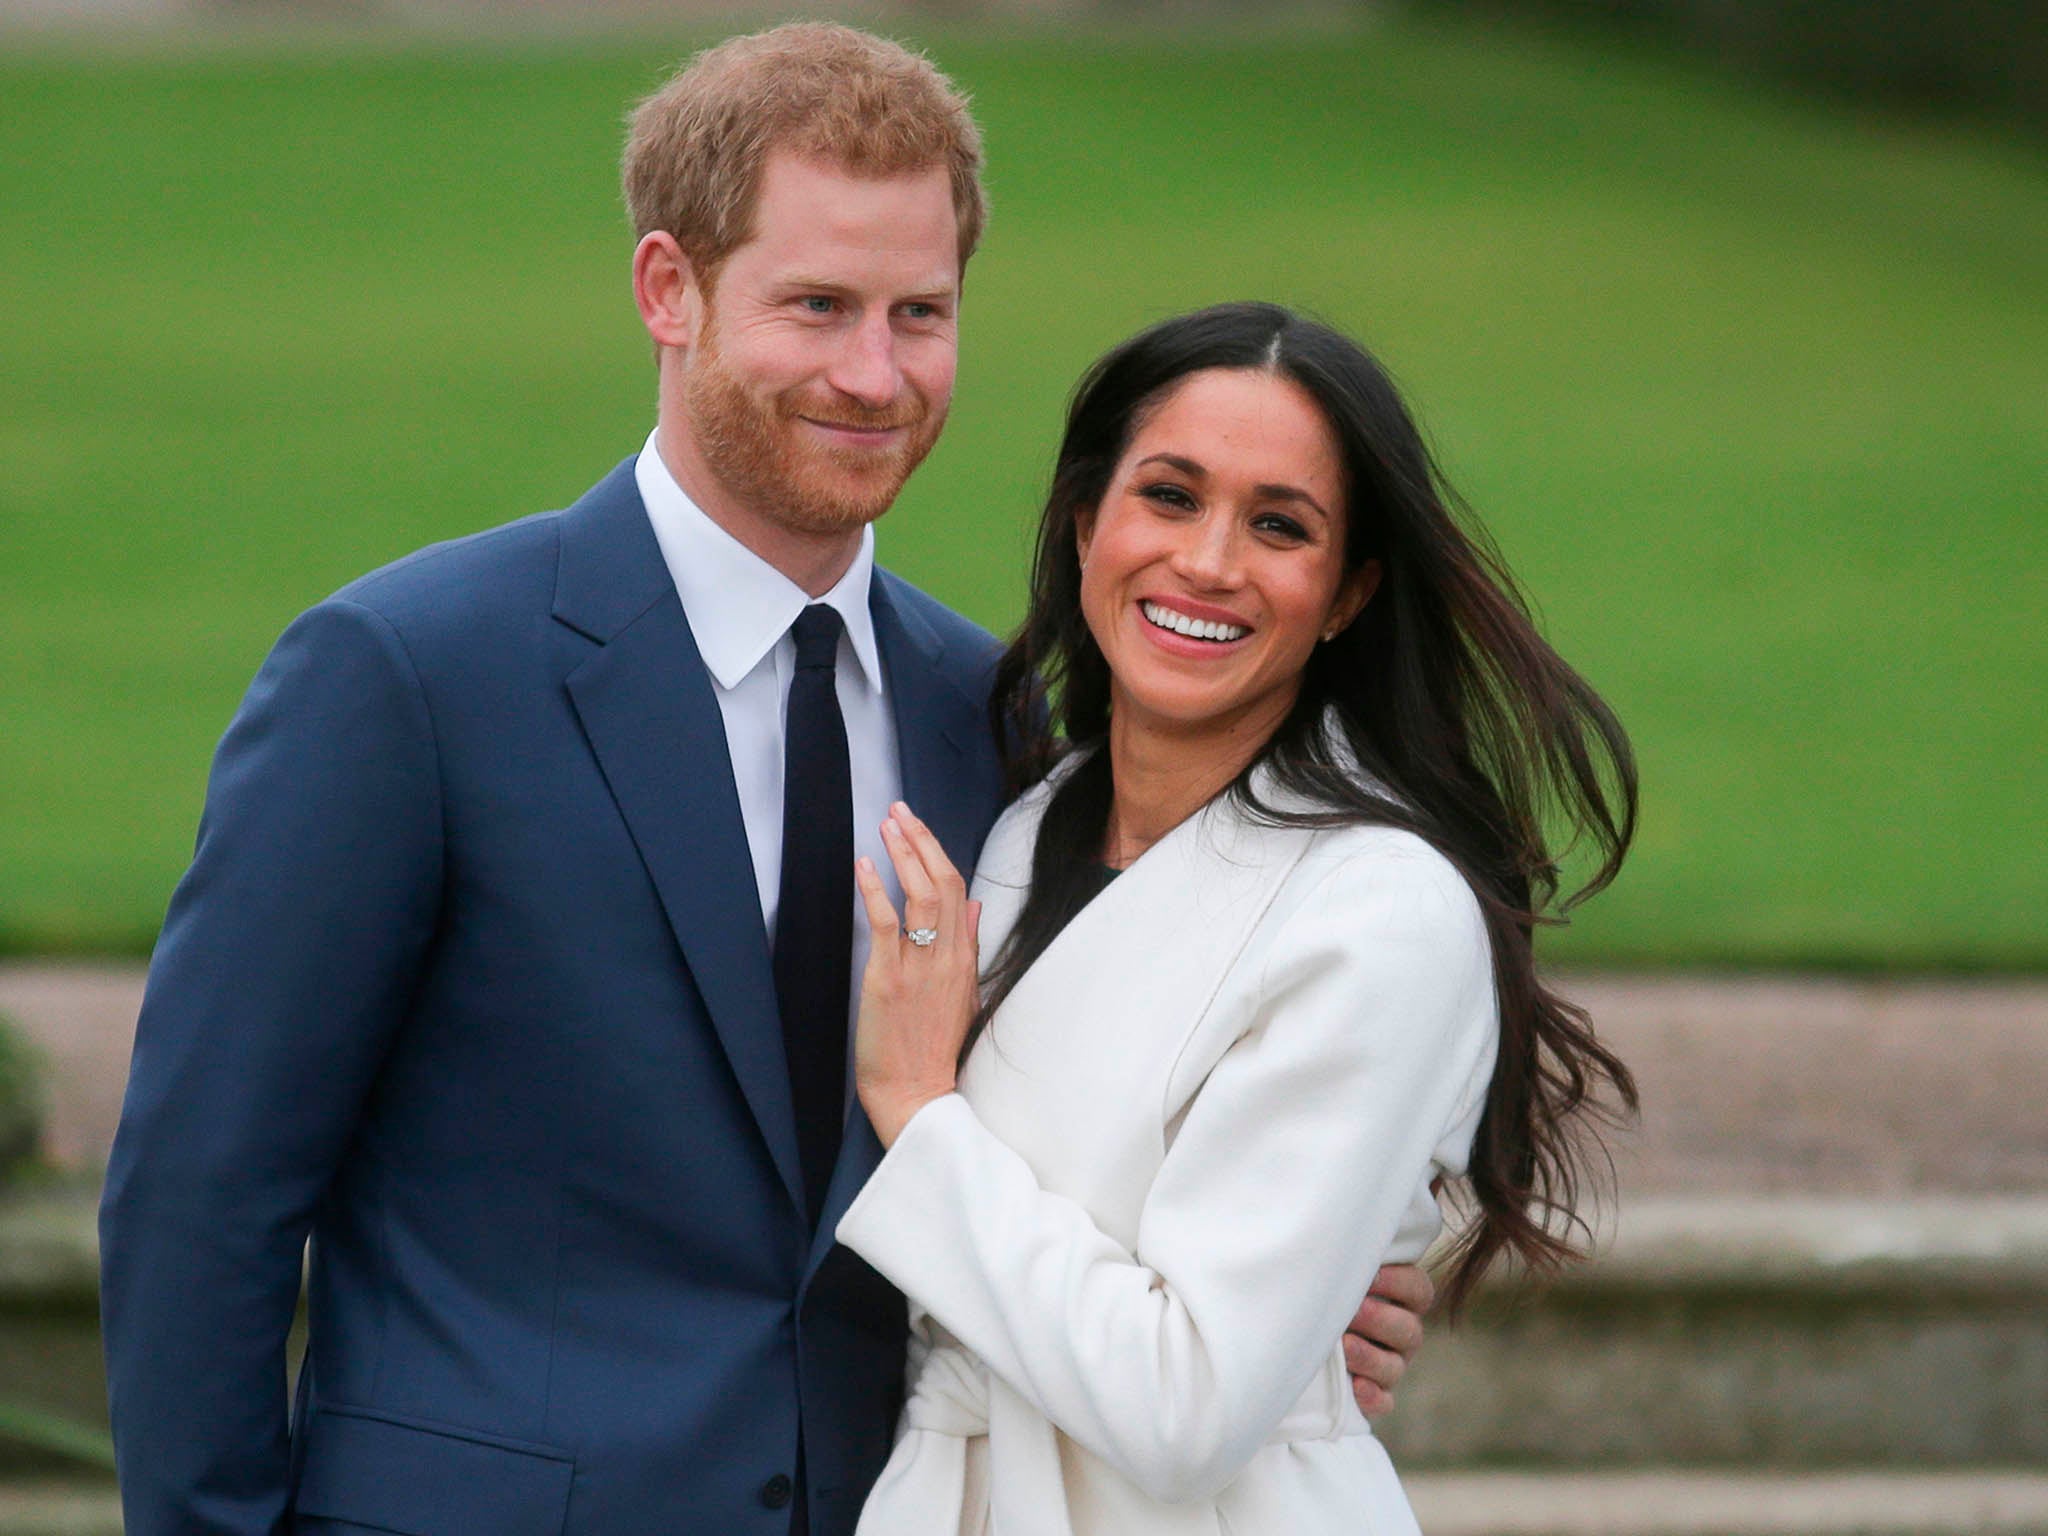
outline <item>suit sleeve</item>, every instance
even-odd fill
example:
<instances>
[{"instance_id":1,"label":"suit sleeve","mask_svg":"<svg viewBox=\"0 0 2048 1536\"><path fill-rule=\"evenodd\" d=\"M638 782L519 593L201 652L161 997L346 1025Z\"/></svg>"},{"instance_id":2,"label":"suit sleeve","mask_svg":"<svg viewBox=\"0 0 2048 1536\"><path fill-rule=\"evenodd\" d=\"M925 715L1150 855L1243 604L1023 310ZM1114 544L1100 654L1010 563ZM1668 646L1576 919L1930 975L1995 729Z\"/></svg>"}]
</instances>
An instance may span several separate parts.
<instances>
[{"instance_id":1,"label":"suit sleeve","mask_svg":"<svg viewBox=\"0 0 2048 1536\"><path fill-rule=\"evenodd\" d=\"M1144 1204L1135 1254L1101 1232L1081 1205L1041 1189L1027 1163L986 1130L960 1095L935 1100L911 1119L837 1232L1065 1433L1162 1501L1210 1497L1236 1476L1329 1359L1438 1143L1484 1085L1496 1031L1487 939L1474 897L1443 863L1395 856L1341 864L1287 920L1268 951L1253 1017L1195 1094Z\"/></svg>"},{"instance_id":2,"label":"suit sleeve","mask_svg":"<svg viewBox=\"0 0 2048 1536\"><path fill-rule=\"evenodd\" d=\"M257 676L215 759L194 860L175 895L152 963L101 1213L103 1328L127 1530L131 1536L250 1536L282 1530L289 1489L285 1342L299 1293L303 1251L314 1213L346 1149L393 1028L403 1015L436 923L441 875L441 806L432 724L414 668L396 631L372 610L337 599L308 612L285 633Z\"/></svg>"}]
</instances>

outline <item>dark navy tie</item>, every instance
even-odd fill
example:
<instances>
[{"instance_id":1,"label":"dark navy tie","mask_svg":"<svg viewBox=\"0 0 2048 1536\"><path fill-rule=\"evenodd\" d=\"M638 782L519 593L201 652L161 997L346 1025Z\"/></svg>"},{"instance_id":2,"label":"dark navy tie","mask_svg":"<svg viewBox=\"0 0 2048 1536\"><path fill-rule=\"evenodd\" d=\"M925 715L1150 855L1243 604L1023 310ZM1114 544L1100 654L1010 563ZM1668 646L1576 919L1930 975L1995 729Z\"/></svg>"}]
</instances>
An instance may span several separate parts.
<instances>
[{"instance_id":1,"label":"dark navy tie","mask_svg":"<svg viewBox=\"0 0 2048 1536\"><path fill-rule=\"evenodd\" d=\"M787 709L781 867L773 965L796 1119L808 1215L816 1229L843 1132L853 916L853 815L847 738L835 688L835 663L843 622L831 606L813 603L791 626L797 652Z\"/></svg>"}]
</instances>

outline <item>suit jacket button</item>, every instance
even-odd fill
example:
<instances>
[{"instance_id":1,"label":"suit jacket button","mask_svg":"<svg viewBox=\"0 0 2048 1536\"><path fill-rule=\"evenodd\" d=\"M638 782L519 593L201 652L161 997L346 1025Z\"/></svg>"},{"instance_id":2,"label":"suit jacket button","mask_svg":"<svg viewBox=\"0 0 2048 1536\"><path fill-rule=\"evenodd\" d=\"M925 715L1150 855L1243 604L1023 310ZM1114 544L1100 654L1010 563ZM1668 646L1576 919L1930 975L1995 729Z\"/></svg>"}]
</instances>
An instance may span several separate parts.
<instances>
[{"instance_id":1,"label":"suit jacket button","mask_svg":"<svg viewBox=\"0 0 2048 1536\"><path fill-rule=\"evenodd\" d=\"M763 1485L760 1491L761 1502L770 1509L781 1509L788 1505L792 1497L794 1484L789 1476L778 1473L768 1479Z\"/></svg>"}]
</instances>

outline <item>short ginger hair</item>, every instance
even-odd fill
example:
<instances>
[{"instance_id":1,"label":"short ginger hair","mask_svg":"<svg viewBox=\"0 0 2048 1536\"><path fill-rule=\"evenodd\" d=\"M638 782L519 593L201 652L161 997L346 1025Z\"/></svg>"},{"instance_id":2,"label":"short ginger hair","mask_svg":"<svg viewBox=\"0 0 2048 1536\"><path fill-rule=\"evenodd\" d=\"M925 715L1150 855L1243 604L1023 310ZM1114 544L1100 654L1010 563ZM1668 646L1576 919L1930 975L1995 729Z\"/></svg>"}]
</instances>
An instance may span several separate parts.
<instances>
[{"instance_id":1,"label":"short ginger hair","mask_svg":"<svg viewBox=\"0 0 2048 1536\"><path fill-rule=\"evenodd\" d=\"M837 166L856 176L877 178L943 167L949 173L962 269L979 241L987 215L980 135L964 96L928 59L889 40L834 23L794 23L728 40L700 53L633 111L622 163L623 192L637 240L656 230L671 233L708 287L725 259L750 237L763 169L771 153L784 150Z\"/></svg>"}]
</instances>

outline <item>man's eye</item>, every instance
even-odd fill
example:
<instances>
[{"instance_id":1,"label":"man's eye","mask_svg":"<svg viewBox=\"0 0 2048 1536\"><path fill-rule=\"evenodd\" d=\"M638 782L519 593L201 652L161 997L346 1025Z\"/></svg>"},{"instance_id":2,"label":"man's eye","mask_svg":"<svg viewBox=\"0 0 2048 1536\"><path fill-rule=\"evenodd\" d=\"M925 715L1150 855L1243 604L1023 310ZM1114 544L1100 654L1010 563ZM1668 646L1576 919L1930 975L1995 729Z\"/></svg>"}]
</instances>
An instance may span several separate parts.
<instances>
[{"instance_id":1,"label":"man's eye","mask_svg":"<svg viewBox=\"0 0 2048 1536\"><path fill-rule=\"evenodd\" d=\"M831 297L820 295L811 295L803 298L800 302L808 312L821 315L830 314L835 309L835 302Z\"/></svg>"},{"instance_id":2,"label":"man's eye","mask_svg":"<svg viewBox=\"0 0 2048 1536\"><path fill-rule=\"evenodd\" d=\"M928 303L912 302L903 306L903 312L908 319L923 320L933 318L937 312L934 306Z\"/></svg>"}]
</instances>

